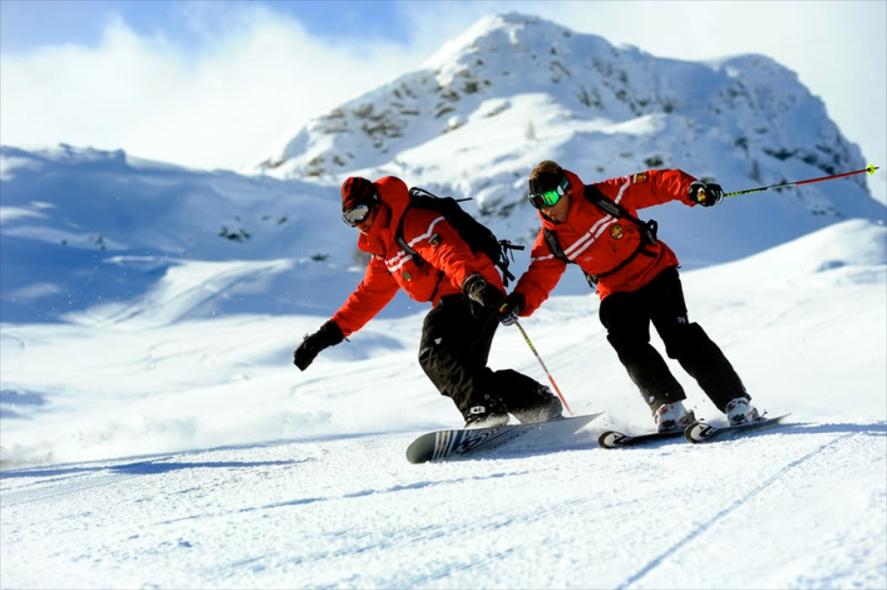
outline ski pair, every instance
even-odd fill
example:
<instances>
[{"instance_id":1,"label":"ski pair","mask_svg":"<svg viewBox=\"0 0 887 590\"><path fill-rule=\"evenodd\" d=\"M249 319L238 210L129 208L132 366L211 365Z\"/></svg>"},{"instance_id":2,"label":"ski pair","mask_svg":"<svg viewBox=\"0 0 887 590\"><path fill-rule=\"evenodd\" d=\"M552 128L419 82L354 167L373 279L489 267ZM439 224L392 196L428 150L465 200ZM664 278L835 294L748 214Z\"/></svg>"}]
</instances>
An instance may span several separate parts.
<instances>
[{"instance_id":1,"label":"ski pair","mask_svg":"<svg viewBox=\"0 0 887 590\"><path fill-rule=\"evenodd\" d=\"M683 429L664 432L656 432L637 435L630 435L615 431L604 431L598 438L598 442L601 447L609 449L640 445L651 442L683 436L687 440L692 443L699 443L708 441L727 434L761 429L777 425L790 414L785 414L771 418L762 417L758 420L740 425L714 426L702 420L695 420Z\"/></svg>"}]
</instances>

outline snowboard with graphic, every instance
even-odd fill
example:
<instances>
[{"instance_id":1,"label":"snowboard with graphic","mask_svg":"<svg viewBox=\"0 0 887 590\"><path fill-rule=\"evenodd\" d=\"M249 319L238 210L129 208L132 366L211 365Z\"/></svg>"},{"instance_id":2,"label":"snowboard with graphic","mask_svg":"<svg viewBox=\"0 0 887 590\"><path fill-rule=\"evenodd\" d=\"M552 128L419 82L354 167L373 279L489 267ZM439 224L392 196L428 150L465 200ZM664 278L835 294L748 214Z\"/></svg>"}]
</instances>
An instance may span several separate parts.
<instances>
[{"instance_id":1,"label":"snowboard with graphic","mask_svg":"<svg viewBox=\"0 0 887 590\"><path fill-rule=\"evenodd\" d=\"M520 438L531 436L547 443L563 443L568 446L576 433L601 414L595 413L545 422L526 424L512 424L496 427L472 429L454 429L437 431L424 434L413 441L406 450L406 458L412 463L421 463L458 458L468 455L476 455L500 448Z\"/></svg>"}]
</instances>

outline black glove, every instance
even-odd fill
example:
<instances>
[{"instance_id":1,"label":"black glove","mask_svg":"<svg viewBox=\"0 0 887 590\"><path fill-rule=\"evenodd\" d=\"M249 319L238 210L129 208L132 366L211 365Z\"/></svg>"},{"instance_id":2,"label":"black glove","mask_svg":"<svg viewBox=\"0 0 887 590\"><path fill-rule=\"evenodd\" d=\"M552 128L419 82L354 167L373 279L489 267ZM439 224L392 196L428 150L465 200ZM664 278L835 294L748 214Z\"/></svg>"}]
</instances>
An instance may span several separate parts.
<instances>
[{"instance_id":1,"label":"black glove","mask_svg":"<svg viewBox=\"0 0 887 590\"><path fill-rule=\"evenodd\" d=\"M299 369L303 371L310 365L321 350L339 343L345 338L339 326L333 320L329 320L316 332L310 335L306 335L302 343L298 346L294 352L294 363Z\"/></svg>"},{"instance_id":2,"label":"black glove","mask_svg":"<svg viewBox=\"0 0 887 590\"><path fill-rule=\"evenodd\" d=\"M517 292L513 292L506 297L506 301L499 307L499 320L503 325L510 326L517 322L519 314L525 303L525 299L523 295Z\"/></svg>"},{"instance_id":3,"label":"black glove","mask_svg":"<svg viewBox=\"0 0 887 590\"><path fill-rule=\"evenodd\" d=\"M708 183L697 180L692 182L689 188L689 195L691 200L705 207L710 207L716 205L723 197L723 191L720 185L715 183Z\"/></svg>"},{"instance_id":4,"label":"black glove","mask_svg":"<svg viewBox=\"0 0 887 590\"><path fill-rule=\"evenodd\" d=\"M468 277L463 284L463 291L468 298L482 307L487 310L498 310L505 301L505 295L500 289L486 282L482 275L476 273Z\"/></svg>"}]
</instances>

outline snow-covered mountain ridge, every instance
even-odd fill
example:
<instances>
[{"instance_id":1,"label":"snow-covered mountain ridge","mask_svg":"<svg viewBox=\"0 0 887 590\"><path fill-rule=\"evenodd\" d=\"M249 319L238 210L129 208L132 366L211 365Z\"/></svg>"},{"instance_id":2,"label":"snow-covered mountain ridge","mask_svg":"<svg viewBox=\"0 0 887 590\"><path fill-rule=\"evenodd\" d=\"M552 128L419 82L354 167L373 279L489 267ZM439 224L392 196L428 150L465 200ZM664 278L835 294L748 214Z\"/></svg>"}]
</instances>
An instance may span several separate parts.
<instances>
[{"instance_id":1,"label":"snow-covered mountain ridge","mask_svg":"<svg viewBox=\"0 0 887 590\"><path fill-rule=\"evenodd\" d=\"M827 115L822 101L808 92L794 73L764 55L743 55L704 64L657 58L633 47L616 47L596 35L580 34L540 18L511 13L486 17L441 49L421 70L405 75L310 121L281 152L261 163L260 170L278 176L340 181L347 173L398 174L415 184L423 183L477 197L481 214L507 217L517 207L522 218L528 168L541 159L554 156L590 181L649 168L680 167L697 176L716 177L733 190L789 179L823 175L866 166L858 148L847 141ZM857 216L867 208L865 183L858 177L842 187L816 187L795 192L799 212L833 219Z\"/></svg>"}]
</instances>

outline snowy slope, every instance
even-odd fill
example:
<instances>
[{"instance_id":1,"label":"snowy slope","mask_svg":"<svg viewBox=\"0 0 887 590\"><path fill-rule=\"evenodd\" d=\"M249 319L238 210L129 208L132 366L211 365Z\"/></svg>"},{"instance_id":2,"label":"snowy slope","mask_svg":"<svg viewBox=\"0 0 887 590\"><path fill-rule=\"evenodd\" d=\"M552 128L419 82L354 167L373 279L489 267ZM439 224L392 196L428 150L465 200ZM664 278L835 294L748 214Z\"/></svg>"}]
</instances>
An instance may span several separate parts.
<instances>
[{"instance_id":1,"label":"snowy slope","mask_svg":"<svg viewBox=\"0 0 887 590\"><path fill-rule=\"evenodd\" d=\"M584 433L585 447L563 452L506 451L475 461L413 467L402 452L418 431L458 423L457 413L424 379L414 357L421 315L376 321L299 374L287 362L295 336L317 325L316 317L239 316L147 326L132 320L110 325L3 325L3 470L0 474L0 584L4 587L360 587L877 588L887 584L887 332L887 229L871 222L850 220L745 260L684 274L690 312L725 349L762 409L793 412L791 425L767 434L699 446L677 442L641 449L608 452L594 447L593 438L603 427L647 428L651 420L597 326L594 296L557 297L524 324L575 409L608 411ZM492 362L543 377L519 334L503 328L494 346ZM718 419L715 410L678 368L696 414Z\"/></svg>"},{"instance_id":2,"label":"snowy slope","mask_svg":"<svg viewBox=\"0 0 887 590\"><path fill-rule=\"evenodd\" d=\"M790 425L767 434L693 447L680 442L618 452L597 450L593 439L603 428L648 429L652 421L596 321L598 302L572 268L555 296L524 325L572 405L579 412L606 411L563 452L514 447L475 461L413 467L402 454L417 433L461 423L451 403L434 392L415 359L424 306L401 297L349 341L324 352L305 374L290 365L293 346L334 312L363 274L355 234L340 221L337 184L345 174L401 174L411 183L477 197L478 213L504 237L527 239L538 224L524 197L526 172L538 159L555 156L589 181L659 165L719 177L729 190L865 165L795 75L763 56L741 56L706 65L663 60L534 18L508 15L486 18L416 71L313 121L255 176L194 171L125 154L66 146L38 152L0 146L0 587L344 587L887 588L887 210L855 179L730 200L712 210L666 206L646 211L681 258L690 313L725 350L762 410L793 413ZM515 329L501 329L490 359L495 367L510 366L544 380L540 367ZM698 416L720 419L696 385L672 362Z\"/></svg>"},{"instance_id":3,"label":"snowy slope","mask_svg":"<svg viewBox=\"0 0 887 590\"><path fill-rule=\"evenodd\" d=\"M244 176L224 171L209 173L134 158L122 151L111 152L63 146L52 150L33 152L0 146L0 317L7 322L56 322L76 315L79 320L112 322L153 306L143 300L176 298L180 306L165 318L154 317L153 322L236 313L330 313L336 308L325 293L348 293L360 279L362 260L356 257L355 236L340 220L337 189L300 181ZM385 313L401 313L409 306L403 298Z\"/></svg>"}]
</instances>

